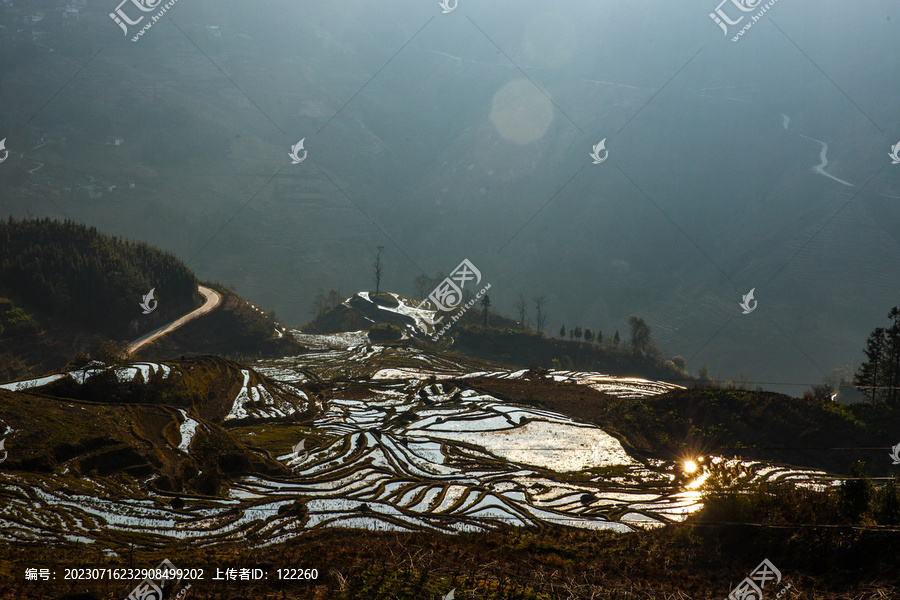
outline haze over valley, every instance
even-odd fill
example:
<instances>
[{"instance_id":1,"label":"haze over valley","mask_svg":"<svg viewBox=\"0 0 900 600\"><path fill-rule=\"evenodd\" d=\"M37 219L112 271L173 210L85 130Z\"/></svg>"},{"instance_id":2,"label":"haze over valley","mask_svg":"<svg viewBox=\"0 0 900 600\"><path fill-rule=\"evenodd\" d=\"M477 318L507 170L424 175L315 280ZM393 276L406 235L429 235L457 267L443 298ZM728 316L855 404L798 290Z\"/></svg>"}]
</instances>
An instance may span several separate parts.
<instances>
[{"instance_id":1,"label":"haze over valley","mask_svg":"<svg viewBox=\"0 0 900 600\"><path fill-rule=\"evenodd\" d=\"M250 3L201 0L0 0L0 503L0 597L64 600L207 598L497 598L762 598L887 599L900 588L894 557L900 545L900 285L899 7L890 0L794 2L771 0L529 3L463 0ZM246 578L211 579L218 569L245 570Z\"/></svg>"}]
</instances>

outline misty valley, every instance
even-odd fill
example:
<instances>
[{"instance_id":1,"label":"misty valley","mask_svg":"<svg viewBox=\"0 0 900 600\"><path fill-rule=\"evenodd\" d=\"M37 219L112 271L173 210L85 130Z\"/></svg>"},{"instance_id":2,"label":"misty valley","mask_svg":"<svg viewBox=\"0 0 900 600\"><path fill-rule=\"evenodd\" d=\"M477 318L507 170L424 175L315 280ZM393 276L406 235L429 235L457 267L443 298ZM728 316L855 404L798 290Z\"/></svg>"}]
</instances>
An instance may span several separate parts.
<instances>
[{"instance_id":1,"label":"misty valley","mask_svg":"<svg viewBox=\"0 0 900 600\"><path fill-rule=\"evenodd\" d=\"M900 7L890 0L793 2L774 0L519 3L506 0L425 0L249 3L230 0L0 0L0 600L708 600L878 600L900 597L900 287L900 129L897 112Z\"/></svg>"}]
</instances>

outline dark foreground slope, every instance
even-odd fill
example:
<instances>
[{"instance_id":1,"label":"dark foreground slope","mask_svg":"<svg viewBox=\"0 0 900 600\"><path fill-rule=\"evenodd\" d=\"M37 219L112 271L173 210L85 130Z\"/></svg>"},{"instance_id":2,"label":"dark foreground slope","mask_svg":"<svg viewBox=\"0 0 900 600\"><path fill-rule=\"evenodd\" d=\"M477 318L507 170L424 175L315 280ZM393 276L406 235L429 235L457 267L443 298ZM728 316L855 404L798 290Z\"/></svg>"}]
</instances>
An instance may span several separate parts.
<instances>
[{"instance_id":1,"label":"dark foreground slope","mask_svg":"<svg viewBox=\"0 0 900 600\"><path fill-rule=\"evenodd\" d=\"M482 533L428 534L324 530L294 541L251 551L240 543L210 549L184 543L137 551L122 547L120 557L106 557L84 545L48 549L35 546L5 545L0 549L0 591L4 599L109 600L125 598L137 585L137 581L26 581L22 575L26 565L47 565L62 576L69 567L154 568L166 559L179 568L203 568L203 578L166 586L168 599L190 586L185 597L201 600L438 600L454 589L456 598L503 600L559 600L577 598L600 600L720 600L766 558L781 572L782 582L765 587L765 599L790 585L782 598L829 600L879 600L896 598L900 583L895 560L900 544L897 532L801 526L749 526L706 523L701 514L678 526L627 534L556 528L541 530L512 528ZM258 568L268 576L258 581L224 580L226 569Z\"/></svg>"}]
</instances>

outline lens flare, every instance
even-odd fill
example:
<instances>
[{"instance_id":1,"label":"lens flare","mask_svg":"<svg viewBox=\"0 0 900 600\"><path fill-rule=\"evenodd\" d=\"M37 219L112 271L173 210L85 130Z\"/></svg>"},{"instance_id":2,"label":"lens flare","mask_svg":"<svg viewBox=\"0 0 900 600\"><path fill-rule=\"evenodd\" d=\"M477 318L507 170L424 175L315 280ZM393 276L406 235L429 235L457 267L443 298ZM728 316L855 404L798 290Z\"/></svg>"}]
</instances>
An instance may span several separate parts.
<instances>
[{"instance_id":1,"label":"lens flare","mask_svg":"<svg viewBox=\"0 0 900 600\"><path fill-rule=\"evenodd\" d=\"M684 472L687 473L692 473L696 471L697 470L697 466L695 462L690 460L685 462L684 467Z\"/></svg>"}]
</instances>

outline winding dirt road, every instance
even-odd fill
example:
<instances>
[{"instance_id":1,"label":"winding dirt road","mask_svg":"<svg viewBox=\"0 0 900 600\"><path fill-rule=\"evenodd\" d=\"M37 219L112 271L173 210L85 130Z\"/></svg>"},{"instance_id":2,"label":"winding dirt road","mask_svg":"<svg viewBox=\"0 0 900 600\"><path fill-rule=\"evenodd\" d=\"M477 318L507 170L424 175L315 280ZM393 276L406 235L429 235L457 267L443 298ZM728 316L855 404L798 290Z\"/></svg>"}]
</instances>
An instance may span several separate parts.
<instances>
[{"instance_id":1,"label":"winding dirt road","mask_svg":"<svg viewBox=\"0 0 900 600\"><path fill-rule=\"evenodd\" d=\"M206 302L200 307L172 322L144 335L130 343L127 349L127 353L131 355L138 351L141 347L151 343L158 338L179 328L188 322L210 312L220 304L222 299L221 295L212 289L199 285L198 289L206 298Z\"/></svg>"}]
</instances>

